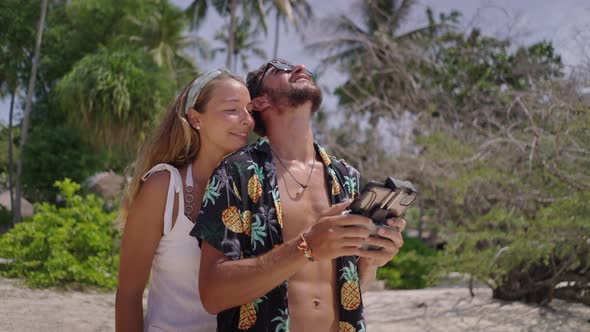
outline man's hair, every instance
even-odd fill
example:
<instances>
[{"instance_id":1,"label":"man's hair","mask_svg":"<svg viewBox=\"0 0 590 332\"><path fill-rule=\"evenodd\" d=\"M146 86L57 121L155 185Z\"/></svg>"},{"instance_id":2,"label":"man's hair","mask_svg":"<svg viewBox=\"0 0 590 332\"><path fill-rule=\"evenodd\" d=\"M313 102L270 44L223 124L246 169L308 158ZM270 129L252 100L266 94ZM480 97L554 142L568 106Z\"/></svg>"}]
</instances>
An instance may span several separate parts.
<instances>
[{"instance_id":1,"label":"man's hair","mask_svg":"<svg viewBox=\"0 0 590 332\"><path fill-rule=\"evenodd\" d=\"M262 64L259 68L248 73L246 80L246 85L249 91L250 97L253 101L257 97L261 96L264 90L261 85L261 79L268 68L268 63L272 61L276 61L288 63L286 60L282 59L276 58ZM253 116L255 124L254 132L261 136L266 136L266 129L264 123L260 117L260 113L253 107Z\"/></svg>"}]
</instances>

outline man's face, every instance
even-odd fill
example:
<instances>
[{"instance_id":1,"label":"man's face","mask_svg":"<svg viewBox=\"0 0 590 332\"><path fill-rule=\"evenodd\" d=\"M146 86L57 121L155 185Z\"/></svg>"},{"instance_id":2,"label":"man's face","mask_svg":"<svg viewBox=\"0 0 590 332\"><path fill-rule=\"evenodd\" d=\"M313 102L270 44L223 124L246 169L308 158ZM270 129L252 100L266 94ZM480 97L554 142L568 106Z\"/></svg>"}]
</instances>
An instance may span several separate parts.
<instances>
[{"instance_id":1,"label":"man's face","mask_svg":"<svg viewBox=\"0 0 590 332\"><path fill-rule=\"evenodd\" d=\"M303 65L293 65L283 62L272 61L267 66L267 70L263 75L261 83L262 87L262 93L267 95L272 103L281 106L297 107L307 102L311 102L312 106L312 111L316 111L321 103L322 99L322 94L320 89L316 87L313 81L312 73Z\"/></svg>"}]
</instances>

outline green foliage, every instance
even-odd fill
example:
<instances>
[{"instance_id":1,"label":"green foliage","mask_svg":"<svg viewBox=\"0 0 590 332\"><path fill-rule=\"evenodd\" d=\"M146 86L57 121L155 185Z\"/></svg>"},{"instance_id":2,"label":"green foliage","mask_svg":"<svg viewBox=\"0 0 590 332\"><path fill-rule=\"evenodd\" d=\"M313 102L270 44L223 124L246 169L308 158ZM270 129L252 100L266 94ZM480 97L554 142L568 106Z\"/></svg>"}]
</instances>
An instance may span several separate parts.
<instances>
[{"instance_id":1,"label":"green foliage","mask_svg":"<svg viewBox=\"0 0 590 332\"><path fill-rule=\"evenodd\" d=\"M9 133L8 127L6 127L2 124L0 124L0 172L7 172L8 168L9 160ZM20 128L16 127L17 128L13 127L13 162L16 161L19 156L19 151L18 146L15 141L18 141L20 138Z\"/></svg>"},{"instance_id":2,"label":"green foliage","mask_svg":"<svg viewBox=\"0 0 590 332\"><path fill-rule=\"evenodd\" d=\"M31 132L24 153L24 159L22 180L25 197L33 201L45 201L54 202L60 188L53 185L56 181L67 177L79 183L96 172L104 170L110 161L106 154L95 148L84 141L83 134L77 130L63 126L49 126L39 125Z\"/></svg>"},{"instance_id":3,"label":"green foliage","mask_svg":"<svg viewBox=\"0 0 590 332\"><path fill-rule=\"evenodd\" d=\"M549 79L560 77L562 65L560 56L555 53L553 46L550 42L543 41L527 47L518 48L514 53L509 52L510 42L506 40L500 40L482 35L479 30L474 29L467 36L462 32L452 31L444 34L434 41L433 46L435 52L432 70L430 74L434 84L440 88L442 92L451 94L460 105L476 96L480 98L487 96L496 97L502 89L509 87L519 90L530 88L538 79Z\"/></svg>"},{"instance_id":4,"label":"green foliage","mask_svg":"<svg viewBox=\"0 0 590 332\"><path fill-rule=\"evenodd\" d=\"M443 158L453 160L458 160L466 158L474 154L473 148L469 145L455 138L440 132L435 132L427 136L418 136L414 140L416 144L425 147L425 151L429 156L430 158L437 159Z\"/></svg>"},{"instance_id":5,"label":"green foliage","mask_svg":"<svg viewBox=\"0 0 590 332\"><path fill-rule=\"evenodd\" d=\"M12 223L12 217L13 219L12 213L3 206L0 206L0 230L8 228Z\"/></svg>"},{"instance_id":6,"label":"green foliage","mask_svg":"<svg viewBox=\"0 0 590 332\"><path fill-rule=\"evenodd\" d=\"M36 23L38 20L39 12L38 3L31 1L5 0L0 3L0 25L2 28L0 31L0 96L4 96L15 92L17 88L23 84L23 78L27 76L25 68L27 65L29 51L33 46L35 38Z\"/></svg>"},{"instance_id":7,"label":"green foliage","mask_svg":"<svg viewBox=\"0 0 590 332\"><path fill-rule=\"evenodd\" d=\"M180 89L195 76L197 69L193 60L193 56L185 52L190 48L197 49L203 58L208 58L209 52L206 41L196 36L186 36L185 31L188 24L181 10L172 5L168 0L153 0L144 2L144 13L133 11L127 18L128 27L124 33L119 35L112 46L119 48L125 48L128 44L132 44L149 53L156 64L167 71L172 78L176 80L177 87Z\"/></svg>"},{"instance_id":8,"label":"green foliage","mask_svg":"<svg viewBox=\"0 0 590 332\"><path fill-rule=\"evenodd\" d=\"M233 70L236 71L238 67L238 60L242 64L241 69L245 71L249 69L248 59L254 56L262 60L266 59L266 54L264 50L257 45L261 44L259 40L254 38L258 37L259 29L255 26L253 26L251 19L245 16L244 18L236 20L236 29L233 38ZM229 37L226 31L229 31L229 25L224 25L215 35L215 40L219 41L226 45L229 45ZM213 50L213 55L219 52L227 52L229 47L220 47Z\"/></svg>"},{"instance_id":9,"label":"green foliage","mask_svg":"<svg viewBox=\"0 0 590 332\"><path fill-rule=\"evenodd\" d=\"M165 110L166 105L172 100L175 83L163 70L154 63L149 55L134 49L125 49L111 50L104 48L94 54L88 55L78 62L71 71L56 85L56 91L62 110L67 113L71 123L79 128L88 130L94 135L90 137L92 143L119 147L124 150L133 151L144 139L147 131Z\"/></svg>"},{"instance_id":10,"label":"green foliage","mask_svg":"<svg viewBox=\"0 0 590 332\"><path fill-rule=\"evenodd\" d=\"M590 214L582 206L588 202L590 158L590 119L588 106L580 103L579 89L589 84L581 78L564 76L560 57L551 43L544 41L516 48L509 41L483 35L479 30L460 31L457 25L459 14L442 15L435 21L431 10L427 11L429 26L406 35L396 35L397 23L407 17L412 1L404 1L407 10L385 10L373 16L364 10L365 26L358 26L353 20L342 18L339 27L349 38L331 40L324 44L334 60L340 62L349 77L337 90L346 120L333 133L325 145L350 161L366 175L374 176L385 172L412 181L421 193L417 226L435 243L446 243L446 254L435 264L440 273L459 272L469 274L489 284L497 298L546 302L557 296L590 303L588 220ZM380 153L389 149L383 128L393 128L412 133L399 156ZM384 269L379 276L393 280L400 278L400 270ZM368 9L392 5L388 2L368 1L363 4ZM400 253L400 262L404 262L405 246ZM368 132L358 130L368 123ZM399 134L402 145L407 138ZM561 281L569 286L556 287ZM585 71L579 77L588 77Z\"/></svg>"},{"instance_id":11,"label":"green foliage","mask_svg":"<svg viewBox=\"0 0 590 332\"><path fill-rule=\"evenodd\" d=\"M436 259L439 256L435 250L429 247L422 241L416 238L411 238L405 237L403 248L394 259L383 267L379 268L377 274L377 278L381 280L386 280L386 287L393 289L419 289L431 286L430 274L435 265Z\"/></svg>"},{"instance_id":12,"label":"green foliage","mask_svg":"<svg viewBox=\"0 0 590 332\"><path fill-rule=\"evenodd\" d=\"M20 223L0 238L0 256L14 261L2 272L3 276L25 278L28 285L35 287L79 285L94 286L107 289L114 289L117 283L118 249L119 232L113 227L116 212L106 213L103 208L103 201L93 196L82 197L76 194L80 186L68 179L57 181L54 185L59 189L65 200L65 207L60 207L45 203L36 206L36 215Z\"/></svg>"},{"instance_id":13,"label":"green foliage","mask_svg":"<svg viewBox=\"0 0 590 332\"><path fill-rule=\"evenodd\" d=\"M590 198L590 192L582 192L541 209L535 218L528 218L517 212L496 208L473 223L460 227L456 227L449 237L445 254L440 263L445 271L458 271L470 274L487 283L494 289L497 297L508 299L524 299L528 301L541 302L546 301L559 283L563 281L570 281L569 287L585 289L583 276L590 274L590 208L587 203ZM579 276L582 278L571 280L572 276Z\"/></svg>"}]
</instances>

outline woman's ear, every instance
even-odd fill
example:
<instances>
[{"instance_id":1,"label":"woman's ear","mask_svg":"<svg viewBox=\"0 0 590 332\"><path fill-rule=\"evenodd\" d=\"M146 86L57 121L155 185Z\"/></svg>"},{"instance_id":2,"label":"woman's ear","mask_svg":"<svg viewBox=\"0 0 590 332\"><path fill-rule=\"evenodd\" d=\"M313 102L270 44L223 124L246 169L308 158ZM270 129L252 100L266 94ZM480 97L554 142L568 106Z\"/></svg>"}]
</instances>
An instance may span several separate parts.
<instances>
[{"instance_id":1,"label":"woman's ear","mask_svg":"<svg viewBox=\"0 0 590 332\"><path fill-rule=\"evenodd\" d=\"M194 129L199 130L200 130L201 123L200 118L200 113L198 113L194 108L190 108L192 109L189 109L187 117L190 124Z\"/></svg>"}]
</instances>

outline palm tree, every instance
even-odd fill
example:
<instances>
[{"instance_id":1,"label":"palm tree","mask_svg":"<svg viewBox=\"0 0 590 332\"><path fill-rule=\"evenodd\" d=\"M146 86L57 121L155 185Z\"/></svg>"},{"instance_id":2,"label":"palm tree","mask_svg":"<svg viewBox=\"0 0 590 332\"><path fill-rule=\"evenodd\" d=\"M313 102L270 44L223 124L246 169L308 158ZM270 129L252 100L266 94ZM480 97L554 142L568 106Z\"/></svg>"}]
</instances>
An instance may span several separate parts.
<instances>
[{"instance_id":1,"label":"palm tree","mask_svg":"<svg viewBox=\"0 0 590 332\"><path fill-rule=\"evenodd\" d=\"M355 110L354 114L368 115L369 128L366 133L369 143L366 163L374 165L378 162L377 148L379 144L379 131L376 129L382 117L395 118L401 115L410 101L414 101L417 97L418 86L415 72L411 66L422 65L421 61L425 51L420 48L421 42L433 35L433 29L439 28L431 18L433 12L429 11L429 24L401 34L400 28L408 18L412 7L416 4L417 0L367 0L358 4L364 23L359 25L350 17L345 15L326 21L333 30L327 39L314 42L308 45L311 50L324 52L328 54L323 60L323 64L336 64L349 74L349 79L335 90L341 103Z\"/></svg>"},{"instance_id":2,"label":"palm tree","mask_svg":"<svg viewBox=\"0 0 590 332\"><path fill-rule=\"evenodd\" d=\"M277 58L278 54L279 40L281 23L287 29L292 24L295 28L297 32L301 32L302 25L310 21L313 16L312 6L306 0L272 0L267 12L275 11L275 38L273 50L273 58Z\"/></svg>"},{"instance_id":3,"label":"palm tree","mask_svg":"<svg viewBox=\"0 0 590 332\"><path fill-rule=\"evenodd\" d=\"M173 96L175 88L173 80L165 69L156 65L148 54L136 49L121 49L113 50L104 48L95 53L88 55L79 61L60 81L55 88L56 100L67 114L72 126L79 128L89 133L88 138L93 145L105 147L114 152L131 152L144 140L146 132L163 112Z\"/></svg>"},{"instance_id":4,"label":"palm tree","mask_svg":"<svg viewBox=\"0 0 590 332\"><path fill-rule=\"evenodd\" d=\"M246 17L243 18L236 23L237 28L234 37L233 45L235 45L232 53L233 59L233 71L237 71L238 62L241 62L242 66L242 70L247 71L249 68L248 59L249 55L253 55L263 60L267 57L265 52L261 48L257 47L262 41L252 39L253 37L258 35L258 29L252 26L250 19ZM231 44L228 42L229 34L225 33L227 25L216 33L215 40L221 41L226 45ZM221 47L213 50L214 53L221 52L228 52L227 48Z\"/></svg>"},{"instance_id":5,"label":"palm tree","mask_svg":"<svg viewBox=\"0 0 590 332\"><path fill-rule=\"evenodd\" d=\"M226 51L226 68L232 68L232 57L235 58L234 47L235 37L231 37L236 34L236 19L239 1L241 5L242 15L245 17L256 17L259 24L266 33L267 27L265 12L263 4L263 0L233 0L193 0L185 12L191 19L191 29L197 29L200 25L211 5L222 17L229 16L229 24L227 27L228 32L225 39L227 44Z\"/></svg>"},{"instance_id":6,"label":"palm tree","mask_svg":"<svg viewBox=\"0 0 590 332\"><path fill-rule=\"evenodd\" d=\"M403 33L398 32L400 27L408 18L411 9L417 1L413 0L365 0L360 5L360 11L364 20L364 25L360 26L350 17L343 15L337 18L328 20L327 24L334 27L333 33L325 40L314 42L308 45L312 50L326 52L330 55L325 58L323 62L333 62L346 63L358 57L366 55L368 44L380 38L388 38L399 44L432 34L432 24Z\"/></svg>"},{"instance_id":7,"label":"palm tree","mask_svg":"<svg viewBox=\"0 0 590 332\"><path fill-rule=\"evenodd\" d=\"M129 21L139 29L140 33L128 37L128 40L135 44L139 45L152 55L155 63L169 71L172 77L180 85L187 81L185 76L193 74L198 70L190 56L184 50L189 47L196 47L200 54L204 58L208 58L209 54L208 46L205 40L198 37L188 37L183 34L188 23L182 17L182 12L169 4L167 1L157 1L155 4L156 10L152 11L147 19L142 19L133 16L128 17Z\"/></svg>"},{"instance_id":8,"label":"palm tree","mask_svg":"<svg viewBox=\"0 0 590 332\"><path fill-rule=\"evenodd\" d=\"M379 115L386 113L390 115L399 115L403 107L379 104L386 98L380 98L379 92L390 96L396 95L401 106L415 98L418 84L412 66L421 66L426 63L427 41L450 26L456 18L453 13L449 16L441 14L440 22L435 22L431 9L427 9L428 25L400 34L400 28L408 18L412 7L416 4L417 0L367 0L359 4L365 23L359 26L352 18L344 15L328 21L334 28L328 39L314 42L308 45L311 50L324 52L328 54L323 60L324 64L340 64L350 75L349 80L337 89L342 104L348 104L362 102L362 110L372 115L371 124L376 124ZM389 100L397 100L394 96Z\"/></svg>"},{"instance_id":9,"label":"palm tree","mask_svg":"<svg viewBox=\"0 0 590 332\"><path fill-rule=\"evenodd\" d=\"M26 102L24 112L24 116L21 134L20 150L23 151L23 149L26 144L28 130L30 119L30 114L37 72L37 68L39 63L41 45L43 32L45 24L45 20L47 9L47 0L42 0L41 7L41 13L38 24L34 55L32 65L30 78L27 93ZM16 191L14 208L13 213L13 224L21 221L21 183L20 178L22 174L23 158L23 154L21 154L17 162L16 185Z\"/></svg>"}]
</instances>

